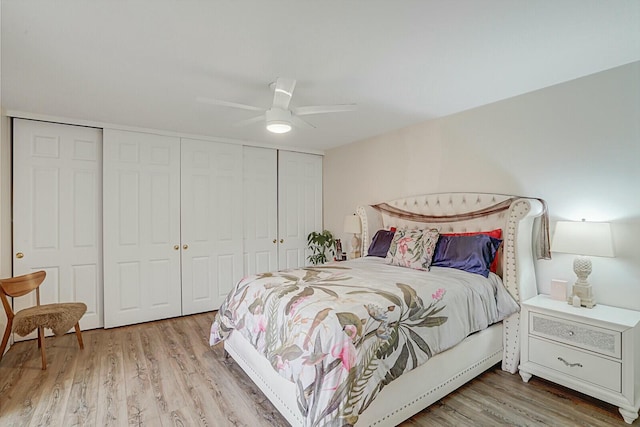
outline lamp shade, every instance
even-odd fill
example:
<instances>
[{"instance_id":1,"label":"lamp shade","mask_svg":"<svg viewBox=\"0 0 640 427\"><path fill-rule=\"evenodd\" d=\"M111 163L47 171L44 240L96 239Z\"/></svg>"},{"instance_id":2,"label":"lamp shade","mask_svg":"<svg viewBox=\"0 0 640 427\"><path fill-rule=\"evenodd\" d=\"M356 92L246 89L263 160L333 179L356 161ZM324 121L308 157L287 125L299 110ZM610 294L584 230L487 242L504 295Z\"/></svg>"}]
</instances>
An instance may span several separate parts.
<instances>
[{"instance_id":1,"label":"lamp shade","mask_svg":"<svg viewBox=\"0 0 640 427\"><path fill-rule=\"evenodd\" d=\"M551 247L552 251L557 252L591 256L614 257L611 228L609 223L602 222L570 221L557 221L556 227Z\"/></svg>"},{"instance_id":2,"label":"lamp shade","mask_svg":"<svg viewBox=\"0 0 640 427\"><path fill-rule=\"evenodd\" d=\"M344 232L347 233L359 234L361 231L361 225L360 218L356 215L349 215L345 217L344 222Z\"/></svg>"}]
</instances>

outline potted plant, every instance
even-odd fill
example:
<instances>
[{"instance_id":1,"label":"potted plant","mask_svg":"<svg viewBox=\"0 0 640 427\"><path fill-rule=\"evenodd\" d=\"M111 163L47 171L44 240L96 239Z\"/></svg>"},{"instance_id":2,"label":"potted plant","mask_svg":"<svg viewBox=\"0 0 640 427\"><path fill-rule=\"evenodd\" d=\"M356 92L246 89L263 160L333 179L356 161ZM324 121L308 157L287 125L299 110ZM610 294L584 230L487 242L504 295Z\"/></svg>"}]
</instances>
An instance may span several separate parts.
<instances>
[{"instance_id":1,"label":"potted plant","mask_svg":"<svg viewBox=\"0 0 640 427\"><path fill-rule=\"evenodd\" d=\"M335 240L331 232L327 230L323 230L322 232L312 232L307 236L308 247L312 254L308 256L308 260L314 265L322 264L328 261L326 253L328 251L330 255L335 255Z\"/></svg>"}]
</instances>

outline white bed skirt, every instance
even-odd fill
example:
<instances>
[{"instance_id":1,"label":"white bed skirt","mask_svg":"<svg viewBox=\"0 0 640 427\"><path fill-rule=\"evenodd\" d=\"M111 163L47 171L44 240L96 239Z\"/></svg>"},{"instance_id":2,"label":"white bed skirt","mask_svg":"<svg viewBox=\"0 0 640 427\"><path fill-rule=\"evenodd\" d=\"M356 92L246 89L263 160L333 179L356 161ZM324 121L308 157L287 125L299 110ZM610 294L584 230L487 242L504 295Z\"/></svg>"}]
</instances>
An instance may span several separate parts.
<instances>
[{"instance_id":1,"label":"white bed skirt","mask_svg":"<svg viewBox=\"0 0 640 427\"><path fill-rule=\"evenodd\" d=\"M374 403L360 416L356 426L395 426L440 399L500 361L502 357L503 347L503 327L501 322L481 331L473 334L456 346L431 358L428 362L414 370L411 374L403 375L384 388L376 398ZM250 377L292 426L301 426L303 422L296 401L296 389L294 384L277 374L266 358L261 355L238 333L232 333L224 343L224 348Z\"/></svg>"}]
</instances>

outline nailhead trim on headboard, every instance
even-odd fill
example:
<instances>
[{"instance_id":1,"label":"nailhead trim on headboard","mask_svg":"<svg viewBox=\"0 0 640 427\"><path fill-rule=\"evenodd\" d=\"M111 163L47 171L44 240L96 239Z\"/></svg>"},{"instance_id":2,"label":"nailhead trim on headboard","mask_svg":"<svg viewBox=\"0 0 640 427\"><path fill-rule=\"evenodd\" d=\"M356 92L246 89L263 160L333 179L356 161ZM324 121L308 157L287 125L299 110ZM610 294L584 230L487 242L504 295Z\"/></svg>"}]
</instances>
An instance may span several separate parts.
<instances>
[{"instance_id":1,"label":"nailhead trim on headboard","mask_svg":"<svg viewBox=\"0 0 640 427\"><path fill-rule=\"evenodd\" d=\"M503 234L504 239L503 246L504 250L503 261L503 282L511 294L518 302L522 302L520 288L520 279L516 271L517 265L516 252L518 235L517 230L519 221L527 215L531 209L530 203L526 200L521 199L512 203L507 221L507 231ZM520 323L520 312L513 314L503 321L503 343L504 347L503 354L502 369L509 372L513 373L517 372L520 357L520 339L519 335Z\"/></svg>"}]
</instances>

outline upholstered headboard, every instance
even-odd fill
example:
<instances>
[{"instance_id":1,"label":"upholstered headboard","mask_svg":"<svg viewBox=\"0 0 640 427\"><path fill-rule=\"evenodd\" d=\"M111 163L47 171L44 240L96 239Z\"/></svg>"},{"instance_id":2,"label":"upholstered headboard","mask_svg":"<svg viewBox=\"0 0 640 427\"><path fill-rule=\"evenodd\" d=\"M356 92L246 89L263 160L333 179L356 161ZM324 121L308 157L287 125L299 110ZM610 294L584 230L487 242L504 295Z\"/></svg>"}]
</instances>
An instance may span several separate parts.
<instances>
[{"instance_id":1,"label":"upholstered headboard","mask_svg":"<svg viewBox=\"0 0 640 427\"><path fill-rule=\"evenodd\" d=\"M357 211L362 223L362 241L363 255L366 256L371 239L377 230L393 227L426 228L438 228L442 233L455 232L487 231L499 228L503 230L503 245L502 276L504 285L518 303L537 295L533 249L534 219L546 213L542 200L507 195L479 193L438 193L404 198L369 206L358 206ZM519 362L519 312L504 320L504 341L503 369L515 373Z\"/></svg>"}]
</instances>

